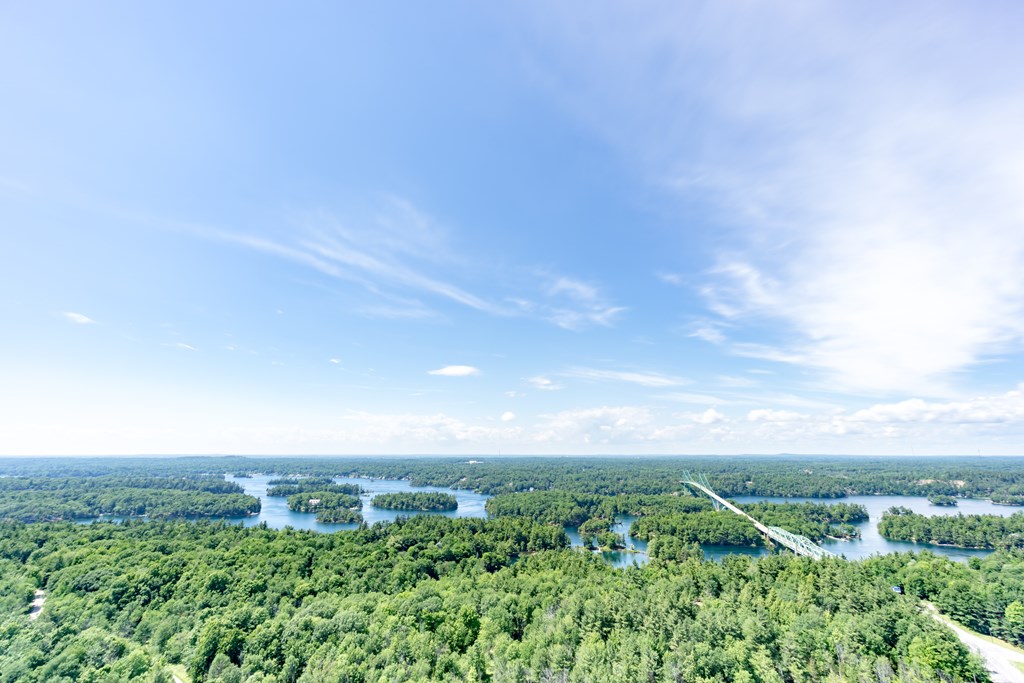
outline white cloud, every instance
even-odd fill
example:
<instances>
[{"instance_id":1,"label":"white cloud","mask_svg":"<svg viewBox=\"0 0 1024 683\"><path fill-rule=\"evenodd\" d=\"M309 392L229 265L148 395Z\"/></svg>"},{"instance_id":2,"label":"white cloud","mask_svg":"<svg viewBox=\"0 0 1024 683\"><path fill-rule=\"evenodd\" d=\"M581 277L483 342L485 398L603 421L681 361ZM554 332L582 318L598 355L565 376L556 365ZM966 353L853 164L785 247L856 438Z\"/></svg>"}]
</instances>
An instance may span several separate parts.
<instances>
[{"instance_id":1,"label":"white cloud","mask_svg":"<svg viewBox=\"0 0 1024 683\"><path fill-rule=\"evenodd\" d=\"M513 412L507 411L502 414L500 419L504 422L508 422L512 421L516 419L516 415Z\"/></svg>"},{"instance_id":2,"label":"white cloud","mask_svg":"<svg viewBox=\"0 0 1024 683\"><path fill-rule=\"evenodd\" d=\"M546 292L551 302L539 307L538 312L549 321L564 329L579 330L592 326L610 327L618 316L627 309L623 307L615 305L606 299L596 286L564 276L559 276L551 283Z\"/></svg>"},{"instance_id":3,"label":"white cloud","mask_svg":"<svg viewBox=\"0 0 1024 683\"><path fill-rule=\"evenodd\" d=\"M402 414L386 414L363 412L353 412L343 418L350 425L334 435L341 440L358 443L381 444L396 444L405 443L427 448L442 447L452 443L465 442L492 444L518 438L521 432L519 427L489 427L469 424L461 420L442 413L430 415Z\"/></svg>"},{"instance_id":4,"label":"white cloud","mask_svg":"<svg viewBox=\"0 0 1024 683\"><path fill-rule=\"evenodd\" d=\"M708 394L685 392L671 392L657 396L661 399L683 403L703 405L724 405L733 402L733 401L717 396Z\"/></svg>"},{"instance_id":5,"label":"white cloud","mask_svg":"<svg viewBox=\"0 0 1024 683\"><path fill-rule=\"evenodd\" d=\"M563 386L544 376L536 376L524 379L524 382L532 388L545 391L554 391L563 389Z\"/></svg>"},{"instance_id":6,"label":"white cloud","mask_svg":"<svg viewBox=\"0 0 1024 683\"><path fill-rule=\"evenodd\" d=\"M593 286L583 282L566 277L560 277L549 288L548 293L552 295L565 294L578 301L585 302L594 302L598 297L598 290Z\"/></svg>"},{"instance_id":7,"label":"white cloud","mask_svg":"<svg viewBox=\"0 0 1024 683\"><path fill-rule=\"evenodd\" d=\"M677 287L681 287L686 283L686 279L682 274L676 273L657 273L657 278L664 283Z\"/></svg>"},{"instance_id":8,"label":"white cloud","mask_svg":"<svg viewBox=\"0 0 1024 683\"><path fill-rule=\"evenodd\" d=\"M688 335L695 338L717 345L724 343L726 339L720 328L712 325L702 325Z\"/></svg>"},{"instance_id":9,"label":"white cloud","mask_svg":"<svg viewBox=\"0 0 1024 683\"><path fill-rule=\"evenodd\" d=\"M441 314L408 294L424 294L443 299L496 316L529 316L545 320L565 329L577 331L595 326L610 327L627 308L615 304L602 294L596 285L565 276L557 276L541 271L532 271L528 280L520 283L522 288L535 287L538 276L543 283L535 293L543 301L533 301L511 293L493 300L475 294L449 280L455 274L469 275L474 259L457 255L449 245L448 231L441 228L425 213L403 198L387 197L380 207L354 220L343 218L328 211L309 212L296 217L297 228L280 237L249 235L189 226L191 230L209 238L237 244L306 266L332 278L353 283L386 302L359 306L354 311L368 317L394 319L435 319Z\"/></svg>"},{"instance_id":10,"label":"white cloud","mask_svg":"<svg viewBox=\"0 0 1024 683\"><path fill-rule=\"evenodd\" d=\"M378 317L427 317L433 314L421 306L410 306L398 292L424 292L481 311L497 315L510 315L508 311L451 283L427 273L442 266L448 271L458 264L447 245L447 234L431 219L407 201L396 197L386 197L375 209L365 212L358 219L346 220L327 211L310 212L297 217L298 229L279 239L214 230L200 230L205 236L238 244L307 266L333 278L349 281L386 300L398 302L398 306L367 306L361 312Z\"/></svg>"},{"instance_id":11,"label":"white cloud","mask_svg":"<svg viewBox=\"0 0 1024 683\"><path fill-rule=\"evenodd\" d=\"M525 396L525 394L521 392L515 390L505 391L504 393L505 397L514 398Z\"/></svg>"},{"instance_id":12,"label":"white cloud","mask_svg":"<svg viewBox=\"0 0 1024 683\"><path fill-rule=\"evenodd\" d=\"M702 412L696 413L687 413L680 415L680 418L694 422L701 425L709 425L719 423L726 420L726 416L714 408L710 408Z\"/></svg>"},{"instance_id":13,"label":"white cloud","mask_svg":"<svg viewBox=\"0 0 1024 683\"><path fill-rule=\"evenodd\" d=\"M340 359L335 357L333 357L329 359L329 363L337 365L341 363Z\"/></svg>"},{"instance_id":14,"label":"white cloud","mask_svg":"<svg viewBox=\"0 0 1024 683\"><path fill-rule=\"evenodd\" d=\"M191 351L196 351L195 347L185 343L181 342L176 342L173 346L179 349Z\"/></svg>"},{"instance_id":15,"label":"white cloud","mask_svg":"<svg viewBox=\"0 0 1024 683\"><path fill-rule=\"evenodd\" d=\"M597 408L572 409L542 416L542 421L533 433L533 439L540 442L573 443L580 445L619 444L671 441L684 435L692 428L687 425L671 425L659 424L655 416L649 408L632 406L606 406Z\"/></svg>"},{"instance_id":16,"label":"white cloud","mask_svg":"<svg viewBox=\"0 0 1024 683\"><path fill-rule=\"evenodd\" d=\"M1019 133L1024 114L1024 47L1005 27L1017 19L1014 7L986 13L964 3L858 6L824 3L789 4L773 2L690 4L665 1L648 4L643 13L612 9L595 15L573 4L537 16L536 26L545 50L538 55L552 94L686 201L710 209L724 226L717 266L709 270L704 292L709 309L761 344L738 347L739 353L814 369L830 387L855 391L944 395L956 374L991 356L1019 349L1024 336L1024 140Z\"/></svg>"},{"instance_id":17,"label":"white cloud","mask_svg":"<svg viewBox=\"0 0 1024 683\"><path fill-rule=\"evenodd\" d=\"M671 413L649 406L610 406L575 408L543 415L533 424L521 424L521 418L480 424L442 413L428 415L353 413L344 419L347 425L329 435L337 443L376 445L386 451L424 452L434 446L440 449L456 448L462 443L467 450L501 443L504 448L524 452L581 453L594 452L617 453L633 452L694 453L781 452L910 453L916 445L918 453L972 453L977 449L1017 454L1024 431L1024 391L1020 388L1001 394L948 402L914 401L878 404L853 412L827 408L798 412L766 407L734 417L714 408L686 413Z\"/></svg>"},{"instance_id":18,"label":"white cloud","mask_svg":"<svg viewBox=\"0 0 1024 683\"><path fill-rule=\"evenodd\" d=\"M767 409L756 409L748 412L747 416L747 420L754 422L794 422L808 419L807 415L790 411Z\"/></svg>"},{"instance_id":19,"label":"white cloud","mask_svg":"<svg viewBox=\"0 0 1024 683\"><path fill-rule=\"evenodd\" d=\"M915 422L920 423L975 424L1024 423L1024 394L1018 389L1001 395L976 397L968 400L943 403L927 402L920 399L912 399L896 403L875 405L869 408L857 411L847 419L851 422L895 423Z\"/></svg>"},{"instance_id":20,"label":"white cloud","mask_svg":"<svg viewBox=\"0 0 1024 683\"><path fill-rule=\"evenodd\" d=\"M739 388L750 388L759 384L758 380L749 377L725 375L719 375L717 379L718 384L724 387Z\"/></svg>"},{"instance_id":21,"label":"white cloud","mask_svg":"<svg viewBox=\"0 0 1024 683\"><path fill-rule=\"evenodd\" d=\"M480 375L480 370L476 367L464 365L450 365L438 369L427 371L431 375L453 377L467 377Z\"/></svg>"},{"instance_id":22,"label":"white cloud","mask_svg":"<svg viewBox=\"0 0 1024 683\"><path fill-rule=\"evenodd\" d=\"M563 376L581 379L589 381L616 381L630 383L653 388L663 388L679 386L690 383L688 379L652 372L618 371L587 368L575 368L559 374Z\"/></svg>"},{"instance_id":23,"label":"white cloud","mask_svg":"<svg viewBox=\"0 0 1024 683\"><path fill-rule=\"evenodd\" d=\"M96 324L96 321L83 314L75 312L63 312L62 314L67 320L76 324Z\"/></svg>"}]
</instances>

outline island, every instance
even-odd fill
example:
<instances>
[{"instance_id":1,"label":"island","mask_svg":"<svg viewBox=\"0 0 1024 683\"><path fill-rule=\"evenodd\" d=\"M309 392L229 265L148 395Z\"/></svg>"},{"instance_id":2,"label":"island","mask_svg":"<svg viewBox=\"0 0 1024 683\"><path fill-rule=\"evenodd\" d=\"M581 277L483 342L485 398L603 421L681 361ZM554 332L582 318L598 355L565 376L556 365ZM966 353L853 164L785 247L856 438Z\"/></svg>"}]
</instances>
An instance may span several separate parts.
<instances>
[{"instance_id":1,"label":"island","mask_svg":"<svg viewBox=\"0 0 1024 683\"><path fill-rule=\"evenodd\" d=\"M412 511L452 511L458 509L458 502L454 495L444 493L426 492L417 492L415 493L393 493L376 495L371 501L372 506L379 508Z\"/></svg>"}]
</instances>

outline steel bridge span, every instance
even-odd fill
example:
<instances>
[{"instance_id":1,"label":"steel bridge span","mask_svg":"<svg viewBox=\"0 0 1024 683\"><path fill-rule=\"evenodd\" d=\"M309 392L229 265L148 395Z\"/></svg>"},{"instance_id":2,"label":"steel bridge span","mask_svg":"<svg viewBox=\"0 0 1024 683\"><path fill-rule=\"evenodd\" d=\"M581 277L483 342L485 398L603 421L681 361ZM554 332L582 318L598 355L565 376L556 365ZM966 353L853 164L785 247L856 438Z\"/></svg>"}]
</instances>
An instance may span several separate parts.
<instances>
[{"instance_id":1,"label":"steel bridge span","mask_svg":"<svg viewBox=\"0 0 1024 683\"><path fill-rule=\"evenodd\" d=\"M689 476L681 482L700 491L710 497L717 507L721 506L748 520L765 536L771 541L783 546L797 554L817 559L836 556L802 535L795 534L779 527L765 525L714 492L707 483L706 478L703 482L693 481Z\"/></svg>"}]
</instances>

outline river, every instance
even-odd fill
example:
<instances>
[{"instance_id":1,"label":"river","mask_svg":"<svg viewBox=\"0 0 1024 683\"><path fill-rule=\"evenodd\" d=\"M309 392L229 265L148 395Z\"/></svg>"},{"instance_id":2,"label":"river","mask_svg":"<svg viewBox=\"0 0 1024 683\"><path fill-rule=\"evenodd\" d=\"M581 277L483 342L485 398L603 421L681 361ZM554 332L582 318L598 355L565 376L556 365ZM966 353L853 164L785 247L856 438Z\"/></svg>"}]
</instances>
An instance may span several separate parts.
<instances>
[{"instance_id":1,"label":"river","mask_svg":"<svg viewBox=\"0 0 1024 683\"><path fill-rule=\"evenodd\" d=\"M854 496L838 499L795 497L738 496L732 499L741 504L761 501L780 502L848 503L864 505L869 515L869 520L856 525L862 538L848 541L826 540L822 545L832 552L850 559L858 559L872 555L925 549L961 561L987 555L992 551L956 548L887 540L878 533L877 524L884 511L894 506L902 506L924 515L993 514L1007 516L1022 509L1018 507L996 505L987 500L959 499L957 507L943 507L931 505L926 498L906 496ZM376 508L369 502L375 494L403 492L441 492L455 495L460 506L455 511L414 513L441 515L451 517L486 517L485 503L490 496L465 490L454 490L438 487L414 487L408 480L386 480L359 478L336 478L337 483L358 484L364 489L362 515L367 524L398 518L411 512ZM290 527L326 532L355 528L356 524L332 524L317 522L313 513L297 513L288 509L286 498L266 496L267 482L277 475L256 475L246 478L227 476L228 480L243 486L245 493L261 498L262 508L260 514L236 520L249 527L265 522L272 528ZM647 561L646 542L629 536L629 528L636 517L620 516L612 530L625 536L627 549L620 551L605 551L600 553L605 560L616 567L625 567L635 563L641 564ZM757 556L767 554L766 548L702 545L705 557L716 561L727 555L738 554ZM581 546L579 535L574 528L565 528L573 545Z\"/></svg>"}]
</instances>

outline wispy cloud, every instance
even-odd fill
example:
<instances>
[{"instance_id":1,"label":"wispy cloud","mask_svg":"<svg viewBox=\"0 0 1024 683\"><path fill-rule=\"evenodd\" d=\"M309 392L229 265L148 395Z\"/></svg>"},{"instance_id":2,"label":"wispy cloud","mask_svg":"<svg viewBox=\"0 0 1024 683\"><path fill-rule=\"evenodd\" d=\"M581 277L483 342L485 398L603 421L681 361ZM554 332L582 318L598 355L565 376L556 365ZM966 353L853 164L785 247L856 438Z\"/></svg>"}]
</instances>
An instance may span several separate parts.
<instances>
[{"instance_id":1,"label":"wispy cloud","mask_svg":"<svg viewBox=\"0 0 1024 683\"><path fill-rule=\"evenodd\" d=\"M74 312L63 312L61 315L67 320L73 323L85 325L92 324L96 324L96 321L89 317L80 313Z\"/></svg>"},{"instance_id":2,"label":"wispy cloud","mask_svg":"<svg viewBox=\"0 0 1024 683\"><path fill-rule=\"evenodd\" d=\"M529 277L519 277L518 292L489 299L449 280L455 272L467 275L480 270L467 264L473 260L459 256L449 243L450 235L425 213L403 198L388 196L377 209L357 219L344 219L326 210L304 213L295 219L296 228L281 236L238 234L229 231L193 228L207 237L234 243L306 266L326 276L355 284L386 302L358 306L357 312L369 317L397 319L425 319L439 317L439 313L418 298L449 301L474 310L501 317L526 316L542 319L567 330L582 330L593 326L611 327L626 308L612 302L597 285L565 276L529 269ZM517 277L504 278L516 287ZM539 290L534 282L540 277L542 284Z\"/></svg>"},{"instance_id":3,"label":"wispy cloud","mask_svg":"<svg viewBox=\"0 0 1024 683\"><path fill-rule=\"evenodd\" d=\"M653 388L665 388L685 385L690 383L689 379L648 371L629 371L607 370L588 368L574 368L558 374L562 376L591 381L610 381L630 383Z\"/></svg>"},{"instance_id":4,"label":"wispy cloud","mask_svg":"<svg viewBox=\"0 0 1024 683\"><path fill-rule=\"evenodd\" d=\"M333 432L332 437L348 442L378 444L408 444L431 450L458 443L483 443L489 446L519 437L522 429L513 426L495 427L475 425L442 413L428 415L408 414L384 414L359 411L348 414L343 419L352 426Z\"/></svg>"},{"instance_id":5,"label":"wispy cloud","mask_svg":"<svg viewBox=\"0 0 1024 683\"><path fill-rule=\"evenodd\" d=\"M560 276L552 280L545 293L548 299L540 309L541 315L558 326L570 330L579 330L593 326L610 327L626 309L609 301L595 285L564 276Z\"/></svg>"},{"instance_id":6,"label":"wispy cloud","mask_svg":"<svg viewBox=\"0 0 1024 683\"><path fill-rule=\"evenodd\" d=\"M443 279L427 273L443 264L449 271L456 260L447 244L447 232L409 202L399 197L388 196L372 211L354 219L343 219L324 209L295 217L296 228L281 237L241 234L223 230L197 229L203 235L280 257L311 268L327 276L353 283L382 298L407 303L401 292L417 292L452 301L476 310L498 315L509 315L510 311ZM400 307L366 307L367 313L396 317L411 317L407 314L414 309L417 317L424 317L422 306L401 305Z\"/></svg>"},{"instance_id":7,"label":"wispy cloud","mask_svg":"<svg viewBox=\"0 0 1024 683\"><path fill-rule=\"evenodd\" d=\"M450 377L467 377L480 375L481 371L476 367L464 365L452 365L428 371L430 375Z\"/></svg>"},{"instance_id":8,"label":"wispy cloud","mask_svg":"<svg viewBox=\"0 0 1024 683\"><path fill-rule=\"evenodd\" d=\"M688 420L701 425L711 425L726 421L726 418L724 414L713 408L709 408L703 412L691 413L685 413L676 417L684 420Z\"/></svg>"},{"instance_id":9,"label":"wispy cloud","mask_svg":"<svg viewBox=\"0 0 1024 683\"><path fill-rule=\"evenodd\" d=\"M685 285L688 279L684 275L677 273L668 273L662 272L656 274L657 278L664 283L677 287L681 287Z\"/></svg>"},{"instance_id":10,"label":"wispy cloud","mask_svg":"<svg viewBox=\"0 0 1024 683\"><path fill-rule=\"evenodd\" d=\"M866 392L943 394L959 372L1024 340L1024 138L1019 133L1024 114L1024 47L1003 28L1021 18L1018 7L983 13L964 3L909 3L898 8L773 2L690 4L665 1L648 4L643 14L611 10L595 16L571 5L545 17L539 33L551 39L543 56L550 85L579 116L646 168L655 180L688 201L709 209L729 230L717 244L717 264L708 269L703 291L709 310L764 346L736 348L740 353L814 369L830 387ZM717 343L725 342L713 333L699 335Z\"/></svg>"},{"instance_id":11,"label":"wispy cloud","mask_svg":"<svg viewBox=\"0 0 1024 683\"><path fill-rule=\"evenodd\" d=\"M587 447L600 445L633 444L658 444L676 442L689 436L694 428L692 424L667 423L649 408L642 406L604 406L593 408L570 409L542 416L541 422L536 425L530 435L536 442L573 444Z\"/></svg>"},{"instance_id":12,"label":"wispy cloud","mask_svg":"<svg viewBox=\"0 0 1024 683\"><path fill-rule=\"evenodd\" d=\"M699 326L687 336L694 338L700 339L709 343L717 345L721 345L727 340L719 325L704 323Z\"/></svg>"},{"instance_id":13,"label":"wispy cloud","mask_svg":"<svg viewBox=\"0 0 1024 683\"><path fill-rule=\"evenodd\" d=\"M523 380L525 384L535 389L546 391L554 391L563 389L564 387L556 382L545 376L534 376Z\"/></svg>"}]
</instances>

